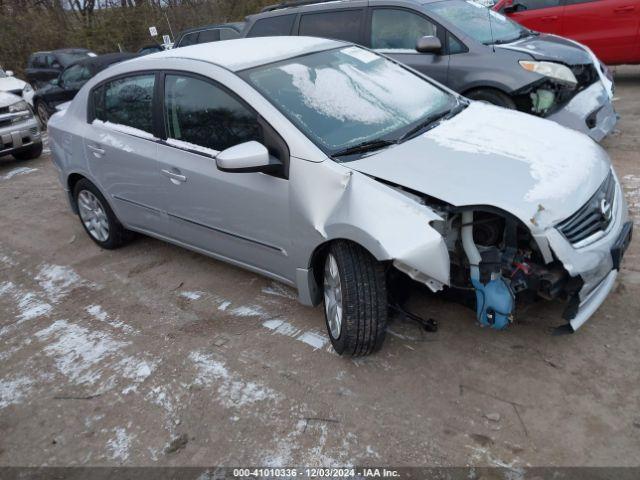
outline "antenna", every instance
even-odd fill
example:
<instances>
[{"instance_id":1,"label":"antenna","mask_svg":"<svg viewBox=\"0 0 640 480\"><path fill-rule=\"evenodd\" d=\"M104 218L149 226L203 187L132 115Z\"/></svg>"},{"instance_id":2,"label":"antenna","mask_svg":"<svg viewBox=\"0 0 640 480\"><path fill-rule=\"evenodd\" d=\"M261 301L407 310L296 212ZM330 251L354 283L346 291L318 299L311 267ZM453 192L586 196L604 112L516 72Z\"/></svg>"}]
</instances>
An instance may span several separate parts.
<instances>
[{"instance_id":1,"label":"antenna","mask_svg":"<svg viewBox=\"0 0 640 480\"><path fill-rule=\"evenodd\" d=\"M495 40L492 25L492 14L491 16L492 11L490 7L486 7L488 13L489 25L490 29L491 41L493 53L495 53Z\"/></svg>"},{"instance_id":2,"label":"antenna","mask_svg":"<svg viewBox=\"0 0 640 480\"><path fill-rule=\"evenodd\" d=\"M166 20L169 27L170 32L173 39L175 42L175 36L172 29L171 24L169 20L167 15L166 10L163 12Z\"/></svg>"}]
</instances>

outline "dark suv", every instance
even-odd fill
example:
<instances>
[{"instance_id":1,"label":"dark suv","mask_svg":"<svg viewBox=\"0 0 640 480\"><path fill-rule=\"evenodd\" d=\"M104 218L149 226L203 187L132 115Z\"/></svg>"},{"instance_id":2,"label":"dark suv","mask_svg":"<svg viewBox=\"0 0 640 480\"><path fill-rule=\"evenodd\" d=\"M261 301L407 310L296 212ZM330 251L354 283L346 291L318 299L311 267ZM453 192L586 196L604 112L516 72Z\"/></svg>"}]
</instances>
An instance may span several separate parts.
<instances>
[{"instance_id":1,"label":"dark suv","mask_svg":"<svg viewBox=\"0 0 640 480\"><path fill-rule=\"evenodd\" d=\"M88 49L74 48L72 49L64 49L49 51L37 52L30 55L27 66L26 72L27 80L36 88L41 86L58 77L60 73L64 68L73 63L84 58L96 55Z\"/></svg>"},{"instance_id":2,"label":"dark suv","mask_svg":"<svg viewBox=\"0 0 640 480\"><path fill-rule=\"evenodd\" d=\"M349 41L373 49L409 66L470 98L545 117L588 134L598 141L614 129L617 119L612 103L613 86L606 69L590 51L581 45L557 36L541 34L525 28L502 15L472 1L459 0L301 0L266 7L261 13L247 17L243 35L250 37L285 35L315 36Z\"/></svg>"}]
</instances>

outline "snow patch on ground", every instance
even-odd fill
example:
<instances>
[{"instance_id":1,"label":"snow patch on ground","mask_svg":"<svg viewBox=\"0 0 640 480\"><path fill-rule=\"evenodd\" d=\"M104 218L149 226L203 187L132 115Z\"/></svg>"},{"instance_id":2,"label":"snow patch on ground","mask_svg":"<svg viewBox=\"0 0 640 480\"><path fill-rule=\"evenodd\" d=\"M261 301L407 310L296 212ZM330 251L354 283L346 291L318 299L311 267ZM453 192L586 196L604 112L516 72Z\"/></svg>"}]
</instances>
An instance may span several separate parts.
<instances>
[{"instance_id":1,"label":"snow patch on ground","mask_svg":"<svg viewBox=\"0 0 640 480\"><path fill-rule=\"evenodd\" d=\"M193 352L188 356L196 367L197 373L194 384L217 387L217 397L221 404L227 408L236 407L240 407L258 402L272 400L276 400L280 397L275 391L259 383L245 380L239 375L228 370L224 362L213 357L212 355L200 352Z\"/></svg>"},{"instance_id":2,"label":"snow patch on ground","mask_svg":"<svg viewBox=\"0 0 640 480\"><path fill-rule=\"evenodd\" d=\"M40 267L38 274L34 277L46 293L50 301L56 303L74 289L84 285L91 285L85 281L71 268L67 266L45 264Z\"/></svg>"},{"instance_id":3,"label":"snow patch on ground","mask_svg":"<svg viewBox=\"0 0 640 480\"><path fill-rule=\"evenodd\" d=\"M292 290L276 282L272 282L268 287L264 287L262 290L263 293L268 295L280 297L295 300L297 299L295 295Z\"/></svg>"},{"instance_id":4,"label":"snow patch on ground","mask_svg":"<svg viewBox=\"0 0 640 480\"><path fill-rule=\"evenodd\" d=\"M130 452L131 444L135 436L127 432L125 428L119 427L115 429L115 436L107 442L107 447L110 451L110 455L111 459L123 462L129 458Z\"/></svg>"},{"instance_id":5,"label":"snow patch on ground","mask_svg":"<svg viewBox=\"0 0 640 480\"><path fill-rule=\"evenodd\" d=\"M115 340L107 334L99 331L91 331L84 327L70 323L66 320L57 320L48 327L36 333L36 337L47 344L42 350L53 358L57 369L75 383L80 384L95 384L100 378L103 372L103 362L117 353L125 347L127 343Z\"/></svg>"},{"instance_id":6,"label":"snow patch on ground","mask_svg":"<svg viewBox=\"0 0 640 480\"><path fill-rule=\"evenodd\" d=\"M240 306L233 308L230 312L232 315L240 317L262 317L267 316L263 309L257 306Z\"/></svg>"},{"instance_id":7,"label":"snow patch on ground","mask_svg":"<svg viewBox=\"0 0 640 480\"><path fill-rule=\"evenodd\" d=\"M184 291L180 293L180 296L188 299L194 301L192 300L197 300L201 298L203 294L203 292L197 291Z\"/></svg>"},{"instance_id":8,"label":"snow patch on ground","mask_svg":"<svg viewBox=\"0 0 640 480\"><path fill-rule=\"evenodd\" d=\"M21 403L22 399L27 395L34 382L31 378L24 376L19 376L12 379L6 378L0 379L0 410L10 405Z\"/></svg>"},{"instance_id":9,"label":"snow patch on ground","mask_svg":"<svg viewBox=\"0 0 640 480\"><path fill-rule=\"evenodd\" d=\"M114 328L119 329L123 331L131 334L134 330L133 328L121 321L117 319L111 319L110 315L104 310L102 306L95 304L89 306L85 309L92 317L99 321L107 324Z\"/></svg>"},{"instance_id":10,"label":"snow patch on ground","mask_svg":"<svg viewBox=\"0 0 640 480\"><path fill-rule=\"evenodd\" d=\"M320 349L326 346L329 342L327 335L316 331L304 331L281 319L272 319L263 322L263 326L276 334L290 337L302 342L316 349Z\"/></svg>"},{"instance_id":11,"label":"snow patch on ground","mask_svg":"<svg viewBox=\"0 0 640 480\"><path fill-rule=\"evenodd\" d=\"M9 172L1 176L0 175L0 180L8 180L16 176L27 174L34 172L38 170L37 168L21 167L20 167L9 171Z\"/></svg>"}]
</instances>

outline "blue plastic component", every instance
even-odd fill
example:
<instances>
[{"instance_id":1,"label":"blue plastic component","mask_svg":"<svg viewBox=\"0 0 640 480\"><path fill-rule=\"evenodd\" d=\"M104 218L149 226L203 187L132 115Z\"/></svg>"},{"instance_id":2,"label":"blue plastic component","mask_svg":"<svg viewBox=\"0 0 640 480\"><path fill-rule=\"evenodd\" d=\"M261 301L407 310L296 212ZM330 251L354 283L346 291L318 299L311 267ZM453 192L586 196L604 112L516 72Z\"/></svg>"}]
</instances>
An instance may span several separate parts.
<instances>
[{"instance_id":1,"label":"blue plastic component","mask_svg":"<svg viewBox=\"0 0 640 480\"><path fill-rule=\"evenodd\" d=\"M481 283L478 279L471 278L472 283L476 290L477 306L477 317L481 325L490 327L499 330L506 328L511 321L515 300L512 290L502 277L488 281L486 285Z\"/></svg>"}]
</instances>

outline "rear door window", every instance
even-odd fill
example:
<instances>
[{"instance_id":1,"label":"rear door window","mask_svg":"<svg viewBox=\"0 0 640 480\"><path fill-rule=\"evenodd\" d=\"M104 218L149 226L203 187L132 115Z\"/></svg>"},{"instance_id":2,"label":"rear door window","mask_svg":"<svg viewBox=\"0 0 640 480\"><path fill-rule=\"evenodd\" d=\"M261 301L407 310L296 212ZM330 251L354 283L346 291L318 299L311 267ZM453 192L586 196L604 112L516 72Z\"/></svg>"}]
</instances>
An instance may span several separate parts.
<instances>
[{"instance_id":1,"label":"rear door window","mask_svg":"<svg viewBox=\"0 0 640 480\"><path fill-rule=\"evenodd\" d=\"M408 50L415 51L416 43L418 39L424 36L437 36L437 26L426 18L407 10L397 9L382 8L373 10L371 24L371 48L375 49L394 50Z\"/></svg>"},{"instance_id":2,"label":"rear door window","mask_svg":"<svg viewBox=\"0 0 640 480\"><path fill-rule=\"evenodd\" d=\"M251 29L247 36L248 37L281 36L280 35L286 36L290 35L296 16L292 14L288 15L283 15L274 17L270 17L257 20Z\"/></svg>"},{"instance_id":3,"label":"rear door window","mask_svg":"<svg viewBox=\"0 0 640 480\"><path fill-rule=\"evenodd\" d=\"M198 39L198 43L205 43L212 42L220 40L220 31L217 29L212 29L208 30L204 30L199 33Z\"/></svg>"},{"instance_id":4,"label":"rear door window","mask_svg":"<svg viewBox=\"0 0 640 480\"><path fill-rule=\"evenodd\" d=\"M361 43L361 30L363 13L363 9L352 9L348 10L334 11L305 14L301 16L299 28L299 35L304 36L311 36L342 40L357 43Z\"/></svg>"},{"instance_id":5,"label":"rear door window","mask_svg":"<svg viewBox=\"0 0 640 480\"><path fill-rule=\"evenodd\" d=\"M222 28L219 30L220 34L220 40L224 40L235 39L240 37L240 33L235 30L231 28Z\"/></svg>"},{"instance_id":6,"label":"rear door window","mask_svg":"<svg viewBox=\"0 0 640 480\"><path fill-rule=\"evenodd\" d=\"M197 43L198 41L198 32L193 32L195 33L190 33L183 36L181 40L180 39L179 47L183 47L192 45Z\"/></svg>"},{"instance_id":7,"label":"rear door window","mask_svg":"<svg viewBox=\"0 0 640 480\"><path fill-rule=\"evenodd\" d=\"M155 81L155 74L143 74L114 80L95 90L94 95L94 105L96 118L102 121L134 128L149 133L153 133L153 96Z\"/></svg>"}]
</instances>

